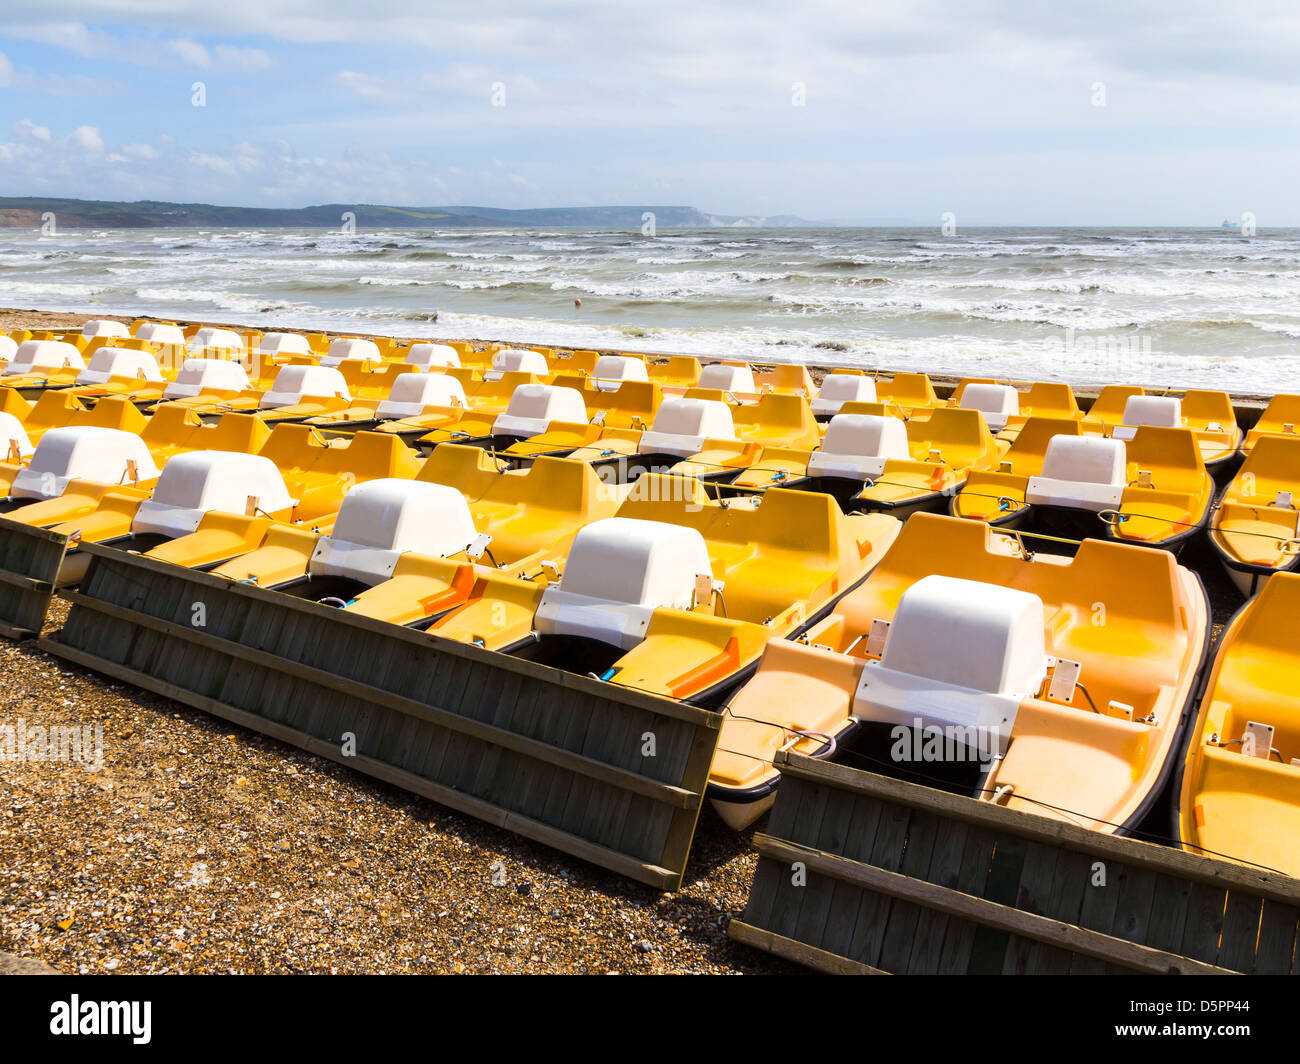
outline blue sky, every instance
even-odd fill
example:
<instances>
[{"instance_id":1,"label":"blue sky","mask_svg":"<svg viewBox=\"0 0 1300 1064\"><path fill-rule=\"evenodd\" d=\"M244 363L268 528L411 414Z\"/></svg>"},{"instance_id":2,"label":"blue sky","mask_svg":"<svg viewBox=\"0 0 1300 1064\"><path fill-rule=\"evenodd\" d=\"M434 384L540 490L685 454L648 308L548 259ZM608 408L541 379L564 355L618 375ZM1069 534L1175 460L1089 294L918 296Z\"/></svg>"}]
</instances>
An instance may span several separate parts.
<instances>
[{"instance_id":1,"label":"blue sky","mask_svg":"<svg viewBox=\"0 0 1300 1064\"><path fill-rule=\"evenodd\" d=\"M652 5L581 0L465 4L175 0L8 0L0 12L0 194L47 194L112 199L146 198L282 206L327 202L525 206L676 203L727 214L796 214L815 219L932 224L951 210L960 224L1213 225L1251 211L1261 227L1299 225L1300 5L1264 0L1218 3L855 2L763 0L728 5L662 0ZM195 82L202 82L206 106L192 106Z\"/></svg>"}]
</instances>

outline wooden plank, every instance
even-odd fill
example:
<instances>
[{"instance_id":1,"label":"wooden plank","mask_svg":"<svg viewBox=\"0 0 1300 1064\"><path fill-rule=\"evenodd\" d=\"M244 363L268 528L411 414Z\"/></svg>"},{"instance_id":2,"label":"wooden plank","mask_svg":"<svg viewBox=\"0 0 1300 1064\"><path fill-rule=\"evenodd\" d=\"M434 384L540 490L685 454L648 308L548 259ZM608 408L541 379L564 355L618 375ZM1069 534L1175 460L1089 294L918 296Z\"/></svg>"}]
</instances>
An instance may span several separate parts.
<instances>
[{"instance_id":1,"label":"wooden plank","mask_svg":"<svg viewBox=\"0 0 1300 1064\"><path fill-rule=\"evenodd\" d=\"M876 966L887 929L893 899L889 895L878 892L861 890L859 884L852 884L860 896L856 912L852 919L854 931L847 956ZM866 860L873 866L891 870L897 869L902 861L912 810L897 804L881 803L869 856ZM845 859L852 860L855 855L846 847Z\"/></svg>"},{"instance_id":2,"label":"wooden plank","mask_svg":"<svg viewBox=\"0 0 1300 1064\"><path fill-rule=\"evenodd\" d=\"M935 910L968 917L1011 934L1022 935L1148 973L1209 974L1233 974L1224 969L1126 941L925 882L895 872L850 861L763 835L755 835L754 842L760 854L780 860L803 860L810 869Z\"/></svg>"},{"instance_id":3,"label":"wooden plank","mask_svg":"<svg viewBox=\"0 0 1300 1064\"><path fill-rule=\"evenodd\" d=\"M1218 956L1226 902L1225 890L1200 883L1193 883L1189 895L1187 913L1180 950L1186 956L1209 963L1215 962Z\"/></svg>"},{"instance_id":4,"label":"wooden plank","mask_svg":"<svg viewBox=\"0 0 1300 1064\"><path fill-rule=\"evenodd\" d=\"M0 569L0 584L26 591L45 592L52 592L54 585L48 580L35 578L21 574Z\"/></svg>"},{"instance_id":5,"label":"wooden plank","mask_svg":"<svg viewBox=\"0 0 1300 1064\"><path fill-rule=\"evenodd\" d=\"M1115 865L1103 861L1106 873L1104 885L1090 886L1084 893L1077 922L1080 927L1092 931L1110 934L1115 924L1121 894L1125 892L1127 866ZM1107 959L1089 955L1073 957L1070 968L1070 974L1105 974ZM1168 952L1176 952L1176 946Z\"/></svg>"},{"instance_id":6,"label":"wooden plank","mask_svg":"<svg viewBox=\"0 0 1300 1064\"><path fill-rule=\"evenodd\" d=\"M896 898L890 909L889 920L881 946L879 966L886 971L905 973L908 969L918 926L927 915L921 907ZM901 874L917 878L925 876L929 868L941 819L929 813L915 811L910 819L906 846L899 868Z\"/></svg>"},{"instance_id":7,"label":"wooden plank","mask_svg":"<svg viewBox=\"0 0 1300 1064\"><path fill-rule=\"evenodd\" d=\"M1027 847L1026 840L1000 832L996 838L982 897L997 903L1009 906L1013 905L1017 895ZM970 974L996 974L1002 971L1010 938L1006 931L981 922L976 926L971 946L968 970Z\"/></svg>"},{"instance_id":8,"label":"wooden plank","mask_svg":"<svg viewBox=\"0 0 1300 1064\"><path fill-rule=\"evenodd\" d=\"M775 760L783 774L795 775L950 816L995 830L1014 833L1028 840L1056 844L1123 864L1138 865L1227 889L1243 889L1286 904L1300 905L1300 880L1245 865L1236 864L1138 840L1106 834L1020 810L1015 810L789 752L779 753Z\"/></svg>"},{"instance_id":9,"label":"wooden plank","mask_svg":"<svg viewBox=\"0 0 1300 1064\"><path fill-rule=\"evenodd\" d=\"M24 639L38 634L44 622L67 547L68 537L64 534L0 517L0 635L12 639Z\"/></svg>"},{"instance_id":10,"label":"wooden plank","mask_svg":"<svg viewBox=\"0 0 1300 1064\"><path fill-rule=\"evenodd\" d=\"M930 864L924 875L925 880L943 886L953 887L959 877L967 840L972 830L969 825L945 817L939 823L932 849ZM943 952L943 945L951 917L946 914L929 913L919 923L914 936L910 955L903 970L907 974L933 974L937 972Z\"/></svg>"},{"instance_id":11,"label":"wooden plank","mask_svg":"<svg viewBox=\"0 0 1300 1064\"><path fill-rule=\"evenodd\" d=\"M1049 893L1040 914L1070 924L1077 923L1085 891L1092 888L1092 862L1088 856L1060 850L1058 856ZM1042 943L1033 943L1025 952L1021 970L1026 974L1064 974L1070 971L1073 957L1068 952Z\"/></svg>"},{"instance_id":12,"label":"wooden plank","mask_svg":"<svg viewBox=\"0 0 1300 1064\"><path fill-rule=\"evenodd\" d=\"M156 574L169 581L181 581L196 588L268 603L280 610L324 618L349 628L425 648L433 645L441 654L479 662L572 689L601 696L611 686L583 676L412 629L300 599L249 584L233 582L228 579L97 544L84 544L78 548L94 558L86 580L93 586L95 568L121 573L129 572L132 585L142 590L137 600L143 603L144 573ZM721 714L686 703L643 692L631 687L618 687L620 702L717 730L721 725ZM90 592L98 599L108 599L106 595ZM80 590L87 592L86 582Z\"/></svg>"},{"instance_id":13,"label":"wooden plank","mask_svg":"<svg viewBox=\"0 0 1300 1064\"><path fill-rule=\"evenodd\" d=\"M1224 912L1221 943L1216 963L1227 968L1249 974L1255 969L1256 949L1260 931L1262 900L1247 894L1232 892L1228 895Z\"/></svg>"},{"instance_id":14,"label":"wooden plank","mask_svg":"<svg viewBox=\"0 0 1300 1064\"><path fill-rule=\"evenodd\" d=\"M857 932L857 922L862 902L862 891L850 884L835 881L826 914L821 947L838 954L848 955ZM858 853L869 854L873 848L882 805L879 801L858 795L846 794L838 799L850 805L850 817L843 838L827 852L850 857ZM769 821L768 834L774 834L777 819L775 809ZM778 792L777 806L783 801L784 785ZM793 778L790 782L796 786L807 786Z\"/></svg>"},{"instance_id":15,"label":"wooden plank","mask_svg":"<svg viewBox=\"0 0 1300 1064\"><path fill-rule=\"evenodd\" d=\"M882 975L886 973L872 967L746 923L738 919L732 919L728 926L728 936L738 942L828 974L861 975Z\"/></svg>"},{"instance_id":16,"label":"wooden plank","mask_svg":"<svg viewBox=\"0 0 1300 1064\"><path fill-rule=\"evenodd\" d=\"M193 643L241 660L356 698L379 704L458 733L513 750L572 772L610 782L626 789L684 809L697 809L700 799L699 793L669 785L509 732L479 722L448 710L419 703L387 691L285 658L211 635L204 631L136 612L74 592L66 592L65 597L74 604L129 624L134 624L182 641Z\"/></svg>"},{"instance_id":17,"label":"wooden plank","mask_svg":"<svg viewBox=\"0 0 1300 1064\"><path fill-rule=\"evenodd\" d=\"M1066 855L1057 848L1038 843L1031 843L1027 848L1014 907L1021 911L1041 915L1054 916L1049 911L1059 861ZM1028 970L1030 959L1036 940L1014 935L1008 944L1002 969L1004 974L1025 974Z\"/></svg>"},{"instance_id":18,"label":"wooden plank","mask_svg":"<svg viewBox=\"0 0 1300 1064\"><path fill-rule=\"evenodd\" d=\"M1255 974L1287 975L1298 971L1294 963L1296 952L1297 929L1300 925L1300 909L1265 899L1262 906L1259 937L1254 966Z\"/></svg>"},{"instance_id":19,"label":"wooden plank","mask_svg":"<svg viewBox=\"0 0 1300 1064\"><path fill-rule=\"evenodd\" d=\"M626 876L668 891L680 886L681 872L633 859L558 830L549 825L526 818L363 755L344 756L338 746L251 713L104 660L48 639L41 639L41 649L69 661L202 710L411 791L512 832L608 868Z\"/></svg>"},{"instance_id":20,"label":"wooden plank","mask_svg":"<svg viewBox=\"0 0 1300 1064\"><path fill-rule=\"evenodd\" d=\"M968 835L962 851L960 868L955 879L951 883L935 882L974 896L983 896L986 886L996 845L996 834L974 825L967 825ZM949 916L936 974L962 974L968 971L978 925L973 921Z\"/></svg>"}]
</instances>

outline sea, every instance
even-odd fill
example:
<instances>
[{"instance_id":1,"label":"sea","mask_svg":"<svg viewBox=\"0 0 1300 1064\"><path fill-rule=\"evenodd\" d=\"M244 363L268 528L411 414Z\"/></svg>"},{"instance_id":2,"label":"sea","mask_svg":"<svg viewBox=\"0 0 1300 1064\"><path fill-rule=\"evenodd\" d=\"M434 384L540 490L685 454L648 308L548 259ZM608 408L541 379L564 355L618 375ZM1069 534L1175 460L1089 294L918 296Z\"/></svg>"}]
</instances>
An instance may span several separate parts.
<instances>
[{"instance_id":1,"label":"sea","mask_svg":"<svg viewBox=\"0 0 1300 1064\"><path fill-rule=\"evenodd\" d=\"M1255 394L1300 389L1300 229L1244 231L1225 226L1200 229L988 228L945 233L938 228L722 228L645 232L571 229L321 230L192 229L0 231L0 306L231 322L260 327L378 333L425 338L473 338L577 347L1032 380L1064 380L1076 384L1131 383L1170 388L1207 387Z\"/></svg>"}]
</instances>

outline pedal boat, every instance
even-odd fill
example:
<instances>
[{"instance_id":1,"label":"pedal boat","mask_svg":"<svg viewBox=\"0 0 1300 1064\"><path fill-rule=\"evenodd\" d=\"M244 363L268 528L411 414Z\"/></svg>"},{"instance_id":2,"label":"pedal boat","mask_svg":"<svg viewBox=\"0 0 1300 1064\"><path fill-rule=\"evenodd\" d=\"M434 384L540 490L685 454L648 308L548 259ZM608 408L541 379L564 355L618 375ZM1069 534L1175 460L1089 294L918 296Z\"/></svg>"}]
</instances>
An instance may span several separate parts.
<instances>
[{"instance_id":1,"label":"pedal boat","mask_svg":"<svg viewBox=\"0 0 1300 1064\"><path fill-rule=\"evenodd\" d=\"M1234 584L1248 598L1257 592L1264 581L1278 572L1296 572L1300 567L1300 529L1297 506L1300 501L1300 436L1280 434L1258 437L1235 478L1226 487L1212 515L1209 530L1210 544Z\"/></svg>"},{"instance_id":2,"label":"pedal boat","mask_svg":"<svg viewBox=\"0 0 1300 1064\"><path fill-rule=\"evenodd\" d=\"M1185 850L1225 858L1300 879L1300 850L1295 841L1300 834L1300 696L1295 685L1300 666L1296 635L1300 620L1300 574L1288 572L1272 575L1232 620L1222 636L1198 712L1191 727L1176 794L1175 827Z\"/></svg>"},{"instance_id":3,"label":"pedal boat","mask_svg":"<svg viewBox=\"0 0 1300 1064\"><path fill-rule=\"evenodd\" d=\"M841 757L853 764L1105 832L1128 833L1143 819L1175 767L1184 726L1201 675L1210 629L1208 600L1198 578L1165 551L1087 540L1074 557L1025 554L1013 539L977 522L919 513L909 520L875 571L794 645L771 642L754 675L728 702L708 794L721 817L733 827L747 827L771 805L779 777L771 762L778 750L790 748L812 756Z\"/></svg>"},{"instance_id":4,"label":"pedal boat","mask_svg":"<svg viewBox=\"0 0 1300 1064\"><path fill-rule=\"evenodd\" d=\"M970 476L964 489L951 500L953 515L1011 528L1148 545L1178 552L1205 524L1214 500L1214 484L1201 459L1200 450L1190 429L1138 426L1130 439L1083 435L1077 422L1031 420L996 469Z\"/></svg>"}]
</instances>

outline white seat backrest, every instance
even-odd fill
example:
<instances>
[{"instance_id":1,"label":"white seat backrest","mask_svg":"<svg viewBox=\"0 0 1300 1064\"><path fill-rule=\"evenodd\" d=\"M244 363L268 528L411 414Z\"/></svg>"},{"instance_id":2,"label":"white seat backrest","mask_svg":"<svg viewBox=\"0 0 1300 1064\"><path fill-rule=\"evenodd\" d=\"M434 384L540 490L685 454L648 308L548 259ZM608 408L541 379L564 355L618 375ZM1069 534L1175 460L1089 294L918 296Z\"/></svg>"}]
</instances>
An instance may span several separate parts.
<instances>
[{"instance_id":1,"label":"white seat backrest","mask_svg":"<svg viewBox=\"0 0 1300 1064\"><path fill-rule=\"evenodd\" d=\"M284 366L278 371L270 389L265 393L259 405L264 409L297 404L307 398L321 399L338 398L351 402L351 396L345 379L339 370L331 367L304 365Z\"/></svg>"},{"instance_id":2,"label":"white seat backrest","mask_svg":"<svg viewBox=\"0 0 1300 1064\"><path fill-rule=\"evenodd\" d=\"M821 449L829 454L906 459L910 457L905 423L900 418L874 415L837 414L829 422Z\"/></svg>"},{"instance_id":3,"label":"white seat backrest","mask_svg":"<svg viewBox=\"0 0 1300 1064\"><path fill-rule=\"evenodd\" d=\"M648 381L648 371L644 360L630 356L614 355L600 355L591 374L599 390L616 390L623 381Z\"/></svg>"},{"instance_id":4,"label":"white seat backrest","mask_svg":"<svg viewBox=\"0 0 1300 1064\"><path fill-rule=\"evenodd\" d=\"M1123 441L1101 437L1056 435L1049 440L1042 468L1042 477L1059 481L1111 485L1123 485L1126 481L1126 447Z\"/></svg>"},{"instance_id":5,"label":"white seat backrest","mask_svg":"<svg viewBox=\"0 0 1300 1064\"><path fill-rule=\"evenodd\" d=\"M960 741L992 757L1005 751L1022 700L1035 697L1047 673L1043 603L1036 595L1000 585L930 574L904 590L889 627L881 660L866 662L853 703L853 715L861 719L910 727L960 729Z\"/></svg>"},{"instance_id":6,"label":"white seat backrest","mask_svg":"<svg viewBox=\"0 0 1300 1064\"><path fill-rule=\"evenodd\" d=\"M203 327L198 330L190 340L188 347L193 350L242 351L245 345L244 338L238 333L232 330L214 327Z\"/></svg>"},{"instance_id":7,"label":"white seat backrest","mask_svg":"<svg viewBox=\"0 0 1300 1064\"><path fill-rule=\"evenodd\" d=\"M166 463L151 498L141 503L132 521L132 532L158 534L175 537L189 534L197 529L204 515L210 512L245 514L251 502L257 512L286 518L294 504L277 466L269 458L237 452L204 450L178 453Z\"/></svg>"},{"instance_id":8,"label":"white seat backrest","mask_svg":"<svg viewBox=\"0 0 1300 1064\"><path fill-rule=\"evenodd\" d=\"M185 360L177 377L164 388L163 396L167 399L194 397L204 390L236 393L250 389L251 383L243 366L237 362L216 358L190 358Z\"/></svg>"},{"instance_id":9,"label":"white seat backrest","mask_svg":"<svg viewBox=\"0 0 1300 1064\"><path fill-rule=\"evenodd\" d=\"M61 494L69 481L75 478L106 485L128 484L157 477L159 470L144 441L137 435L123 430L94 426L68 426L51 429L44 434L35 449L28 467L16 475L10 492L14 497L51 498Z\"/></svg>"},{"instance_id":10,"label":"white seat backrest","mask_svg":"<svg viewBox=\"0 0 1300 1064\"><path fill-rule=\"evenodd\" d=\"M76 384L81 385L103 383L113 377L130 378L153 382L162 382L164 378L156 360L151 353L125 348L105 348L98 349L92 356L89 365L77 375Z\"/></svg>"},{"instance_id":11,"label":"white seat backrest","mask_svg":"<svg viewBox=\"0 0 1300 1064\"><path fill-rule=\"evenodd\" d=\"M974 409L983 412L990 424L996 419L1000 420L1004 426L1007 416L1019 414L1019 394L1015 388L1004 385L973 383L964 388L959 406L963 409Z\"/></svg>"},{"instance_id":12,"label":"white seat backrest","mask_svg":"<svg viewBox=\"0 0 1300 1064\"><path fill-rule=\"evenodd\" d=\"M106 337L119 338L130 338L130 332L128 326L120 322L107 319L92 319L85 322L80 334L87 339Z\"/></svg>"},{"instance_id":13,"label":"white seat backrest","mask_svg":"<svg viewBox=\"0 0 1300 1064\"><path fill-rule=\"evenodd\" d=\"M399 478L378 478L354 486L345 497L331 533L317 542L309 566L310 573L343 575L371 584L389 578L402 554L411 552L439 558L465 551L479 536L464 496L451 486Z\"/></svg>"},{"instance_id":14,"label":"white seat backrest","mask_svg":"<svg viewBox=\"0 0 1300 1064\"><path fill-rule=\"evenodd\" d=\"M24 426L14 415L6 412L0 412L0 462L11 462L15 449L19 458L29 457L34 450Z\"/></svg>"},{"instance_id":15,"label":"white seat backrest","mask_svg":"<svg viewBox=\"0 0 1300 1064\"><path fill-rule=\"evenodd\" d=\"M185 340L183 330L174 324L164 323L145 322L136 329L136 338L152 343L174 345L185 345Z\"/></svg>"},{"instance_id":16,"label":"white seat backrest","mask_svg":"<svg viewBox=\"0 0 1300 1064\"><path fill-rule=\"evenodd\" d=\"M420 373L412 372L398 375L390 388L388 397L379 403L375 413L378 418L400 418L416 416L429 406L468 406L462 383L456 378L444 373Z\"/></svg>"},{"instance_id":17,"label":"white seat backrest","mask_svg":"<svg viewBox=\"0 0 1300 1064\"><path fill-rule=\"evenodd\" d=\"M1178 397L1135 395L1129 397L1126 402L1123 417L1123 426L1133 428L1144 426L1169 427L1178 427L1182 426L1181 401Z\"/></svg>"},{"instance_id":18,"label":"white seat backrest","mask_svg":"<svg viewBox=\"0 0 1300 1064\"><path fill-rule=\"evenodd\" d=\"M514 389L506 411L497 417L492 428L492 434L530 436L544 432L552 421L585 423L587 419L585 400L580 392L572 388L538 384L522 384Z\"/></svg>"},{"instance_id":19,"label":"white seat backrest","mask_svg":"<svg viewBox=\"0 0 1300 1064\"><path fill-rule=\"evenodd\" d=\"M63 341L43 340L28 340L19 345L13 357L5 368L5 374L14 376L67 369L85 370L86 365L82 356L74 345Z\"/></svg>"},{"instance_id":20,"label":"white seat backrest","mask_svg":"<svg viewBox=\"0 0 1300 1064\"><path fill-rule=\"evenodd\" d=\"M18 348L17 342L10 337L0 334L0 370L12 359Z\"/></svg>"},{"instance_id":21,"label":"white seat backrest","mask_svg":"<svg viewBox=\"0 0 1300 1064\"><path fill-rule=\"evenodd\" d=\"M697 387L704 389L718 389L725 392L751 394L757 391L751 369L747 366L738 366L721 363L715 363L704 367L701 372Z\"/></svg>"},{"instance_id":22,"label":"white seat backrest","mask_svg":"<svg viewBox=\"0 0 1300 1064\"><path fill-rule=\"evenodd\" d=\"M258 342L257 351L262 354L273 355L311 355L311 348L306 337L299 334L283 332L273 332L264 334Z\"/></svg>"},{"instance_id":23,"label":"white seat backrest","mask_svg":"<svg viewBox=\"0 0 1300 1064\"><path fill-rule=\"evenodd\" d=\"M569 552L561 582L545 589L533 622L541 634L580 636L627 648L641 641L656 609L691 609L699 578L712 576L707 546L701 533L694 528L651 521L614 517L596 521L578 530Z\"/></svg>"},{"instance_id":24,"label":"white seat backrest","mask_svg":"<svg viewBox=\"0 0 1300 1064\"><path fill-rule=\"evenodd\" d=\"M341 338L332 341L327 354L320 361L321 366L335 366L344 361L360 361L370 364L382 362L382 356L376 343L372 340L352 338Z\"/></svg>"},{"instance_id":25,"label":"white seat backrest","mask_svg":"<svg viewBox=\"0 0 1300 1064\"><path fill-rule=\"evenodd\" d=\"M656 413L652 426L653 431L664 434L721 439L735 439L734 420L730 408L726 403L715 400L679 397L664 400Z\"/></svg>"},{"instance_id":26,"label":"white seat backrest","mask_svg":"<svg viewBox=\"0 0 1300 1064\"><path fill-rule=\"evenodd\" d=\"M811 405L814 415L836 414L846 402L878 402L878 396L875 382L872 378L860 375L840 374L833 373L825 377L819 390Z\"/></svg>"},{"instance_id":27,"label":"white seat backrest","mask_svg":"<svg viewBox=\"0 0 1300 1064\"><path fill-rule=\"evenodd\" d=\"M502 349L493 355L491 369L485 373L485 379L499 379L505 372L522 372L542 376L549 375L549 366L545 357L540 352L523 349Z\"/></svg>"},{"instance_id":28,"label":"white seat backrest","mask_svg":"<svg viewBox=\"0 0 1300 1064\"><path fill-rule=\"evenodd\" d=\"M459 354L455 349L448 345L428 342L412 343L407 349L404 360L408 364L419 366L423 371L441 368L455 368L461 365Z\"/></svg>"}]
</instances>

